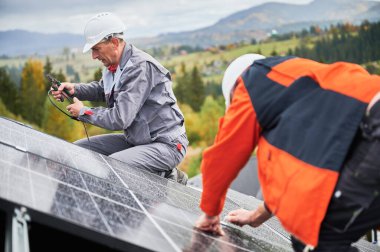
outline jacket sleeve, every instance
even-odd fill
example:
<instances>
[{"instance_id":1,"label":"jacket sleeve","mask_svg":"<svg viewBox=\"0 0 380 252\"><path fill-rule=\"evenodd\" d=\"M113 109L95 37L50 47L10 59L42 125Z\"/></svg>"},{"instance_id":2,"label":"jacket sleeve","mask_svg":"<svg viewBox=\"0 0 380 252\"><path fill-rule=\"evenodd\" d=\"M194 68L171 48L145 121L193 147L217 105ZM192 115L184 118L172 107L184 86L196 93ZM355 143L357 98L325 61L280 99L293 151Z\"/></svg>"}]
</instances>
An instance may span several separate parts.
<instances>
[{"instance_id":1,"label":"jacket sleeve","mask_svg":"<svg viewBox=\"0 0 380 252\"><path fill-rule=\"evenodd\" d=\"M90 83L86 84L76 84L75 87L75 91L74 96L78 98L79 100L96 101L105 101L105 98L103 81L102 79L99 81L94 81Z\"/></svg>"},{"instance_id":2,"label":"jacket sleeve","mask_svg":"<svg viewBox=\"0 0 380 252\"><path fill-rule=\"evenodd\" d=\"M114 105L112 108L95 107L90 110L94 113L91 115L85 115L77 117L79 120L110 130L121 130L126 129L131 125L140 109L147 99L154 85L158 80L154 79L159 75L155 74L156 69L146 62L144 62L130 71L125 75L120 78L121 84L121 88Z\"/></svg>"},{"instance_id":3,"label":"jacket sleeve","mask_svg":"<svg viewBox=\"0 0 380 252\"><path fill-rule=\"evenodd\" d=\"M214 144L204 151L201 166L203 185L203 189L200 206L203 211L208 215L213 216L217 215L222 211L227 191L229 186L247 162L258 142L260 128L256 120L256 116L248 93L243 82L242 78L239 78L237 86L234 93L232 102L225 115L220 121L219 128Z\"/></svg>"}]
</instances>

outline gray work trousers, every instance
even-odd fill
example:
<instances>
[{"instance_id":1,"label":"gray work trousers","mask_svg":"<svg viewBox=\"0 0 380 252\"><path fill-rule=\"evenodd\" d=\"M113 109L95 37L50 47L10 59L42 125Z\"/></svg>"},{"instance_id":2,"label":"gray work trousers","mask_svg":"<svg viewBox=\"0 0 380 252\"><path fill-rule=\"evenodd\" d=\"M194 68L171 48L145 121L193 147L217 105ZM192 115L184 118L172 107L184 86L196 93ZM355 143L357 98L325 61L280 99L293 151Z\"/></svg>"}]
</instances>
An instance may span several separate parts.
<instances>
[{"instance_id":1,"label":"gray work trousers","mask_svg":"<svg viewBox=\"0 0 380 252\"><path fill-rule=\"evenodd\" d=\"M181 135L175 140L169 143L154 142L149 144L134 146L130 144L126 141L126 137L122 134L112 133L114 134L106 134L93 136L88 139L82 139L73 143L84 148L94 151L121 161L130 167L140 168L161 176L167 176L183 159L186 153L188 142L186 134ZM178 143L181 145L180 151L177 145Z\"/></svg>"}]
</instances>

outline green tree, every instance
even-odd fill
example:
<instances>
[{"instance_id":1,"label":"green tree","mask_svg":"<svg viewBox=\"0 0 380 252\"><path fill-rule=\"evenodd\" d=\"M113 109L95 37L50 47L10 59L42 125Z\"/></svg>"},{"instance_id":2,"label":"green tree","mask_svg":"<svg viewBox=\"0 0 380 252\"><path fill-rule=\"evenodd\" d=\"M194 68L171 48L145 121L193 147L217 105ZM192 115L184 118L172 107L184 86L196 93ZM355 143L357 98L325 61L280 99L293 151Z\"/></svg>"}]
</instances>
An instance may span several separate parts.
<instances>
[{"instance_id":1,"label":"green tree","mask_svg":"<svg viewBox=\"0 0 380 252\"><path fill-rule=\"evenodd\" d=\"M205 99L205 89L203 81L197 66L194 66L191 73L190 77L189 84L186 89L189 92L186 92L186 95L185 102L191 106L193 110L197 112L200 111L202 105Z\"/></svg>"},{"instance_id":2,"label":"green tree","mask_svg":"<svg viewBox=\"0 0 380 252\"><path fill-rule=\"evenodd\" d=\"M44 67L43 66L44 71L43 71L45 78L47 74L52 74L53 76L53 71L52 71L53 69L52 64L49 58L50 57L46 57L46 61ZM45 85L46 89L49 89L51 85L50 81L46 78L45 79Z\"/></svg>"},{"instance_id":3,"label":"green tree","mask_svg":"<svg viewBox=\"0 0 380 252\"><path fill-rule=\"evenodd\" d=\"M55 75L57 80L59 80L61 82L66 82L67 80L66 76L64 75L62 69L60 69L58 73L58 74Z\"/></svg>"},{"instance_id":4,"label":"green tree","mask_svg":"<svg viewBox=\"0 0 380 252\"><path fill-rule=\"evenodd\" d=\"M16 115L10 111L8 109L4 104L2 100L1 99L0 97L0 115L5 117L13 119L17 121L23 121L23 119L20 115ZM39 127L35 127L36 129Z\"/></svg>"},{"instance_id":5,"label":"green tree","mask_svg":"<svg viewBox=\"0 0 380 252\"><path fill-rule=\"evenodd\" d=\"M368 63L366 62L376 61L380 59L380 47L378 46L380 42L380 22L370 23L368 21L364 21L360 26L354 26L350 24L340 24L336 26L332 26L323 33L327 33L313 42L310 43L315 45L312 47L307 46L306 40L302 39L299 46L295 48L295 55L312 59L322 62L331 63L329 62L343 61L354 62L358 64Z\"/></svg>"},{"instance_id":6,"label":"green tree","mask_svg":"<svg viewBox=\"0 0 380 252\"><path fill-rule=\"evenodd\" d=\"M371 74L373 74L380 75L380 66L376 64L365 64L364 66L367 71Z\"/></svg>"},{"instance_id":7,"label":"green tree","mask_svg":"<svg viewBox=\"0 0 380 252\"><path fill-rule=\"evenodd\" d=\"M102 77L102 69L100 66L94 73L94 75L93 80L98 81L100 81ZM104 102L102 101L91 101L91 104L93 107L104 106Z\"/></svg>"},{"instance_id":8,"label":"green tree","mask_svg":"<svg viewBox=\"0 0 380 252\"><path fill-rule=\"evenodd\" d=\"M190 178L195 176L199 174L200 172L200 167L202 159L202 152L194 157L192 157L189 161L188 170L187 168L187 173L189 177Z\"/></svg>"},{"instance_id":9,"label":"green tree","mask_svg":"<svg viewBox=\"0 0 380 252\"><path fill-rule=\"evenodd\" d=\"M8 67L6 66L7 73L8 73L10 78L12 82L16 84L17 89L21 88L20 87L21 77L22 68L21 66L17 67L13 66L12 67Z\"/></svg>"},{"instance_id":10,"label":"green tree","mask_svg":"<svg viewBox=\"0 0 380 252\"><path fill-rule=\"evenodd\" d=\"M206 82L205 87L205 96L211 95L214 99L215 98L222 96L222 91L220 82L218 82L211 80L213 81L210 81Z\"/></svg>"},{"instance_id":11,"label":"green tree","mask_svg":"<svg viewBox=\"0 0 380 252\"><path fill-rule=\"evenodd\" d=\"M27 120L40 126L42 122L44 115L44 104L47 93L45 79L44 79L42 62L33 60L29 60L25 63L21 78L20 95L20 111L22 116Z\"/></svg>"},{"instance_id":12,"label":"green tree","mask_svg":"<svg viewBox=\"0 0 380 252\"><path fill-rule=\"evenodd\" d=\"M273 48L272 52L269 54L272 56L278 56L278 54L276 50L276 48Z\"/></svg>"},{"instance_id":13,"label":"green tree","mask_svg":"<svg viewBox=\"0 0 380 252\"><path fill-rule=\"evenodd\" d=\"M94 80L99 81L102 77L102 68L100 67L95 71L94 76Z\"/></svg>"},{"instance_id":14,"label":"green tree","mask_svg":"<svg viewBox=\"0 0 380 252\"><path fill-rule=\"evenodd\" d=\"M60 111L54 107L48 99L45 100L44 108L45 114L42 123L42 127L46 133L53 135L71 142L83 137L82 134L83 129L82 124L69 118ZM68 104L67 102L61 103L53 101L58 106L64 110Z\"/></svg>"},{"instance_id":15,"label":"green tree","mask_svg":"<svg viewBox=\"0 0 380 252\"><path fill-rule=\"evenodd\" d=\"M202 123L200 119L199 113L194 112L190 106L186 104L180 104L181 111L183 112L185 116L185 120L186 132L190 145L195 146L199 145L202 139L201 138L201 128Z\"/></svg>"},{"instance_id":16,"label":"green tree","mask_svg":"<svg viewBox=\"0 0 380 252\"><path fill-rule=\"evenodd\" d=\"M15 114L18 110L18 105L17 107L18 101L18 92L15 83L12 82L9 75L3 66L1 69L0 67L0 98L6 106L8 110L9 110Z\"/></svg>"},{"instance_id":17,"label":"green tree","mask_svg":"<svg viewBox=\"0 0 380 252\"><path fill-rule=\"evenodd\" d=\"M188 74L186 71L186 67L185 63L182 62L180 68L179 75L176 79L175 83L174 92L177 99L180 103L186 103L186 96L187 88L189 84L188 79Z\"/></svg>"},{"instance_id":18,"label":"green tree","mask_svg":"<svg viewBox=\"0 0 380 252\"><path fill-rule=\"evenodd\" d=\"M186 72L186 67L184 63L181 63L180 74L176 81L176 85L174 89L174 92L179 102L188 104L195 112L199 112L205 98L205 89L203 81L200 73L197 66L194 66L190 74Z\"/></svg>"},{"instance_id":19,"label":"green tree","mask_svg":"<svg viewBox=\"0 0 380 252\"><path fill-rule=\"evenodd\" d=\"M218 128L219 118L223 116L225 111L224 100L216 100L210 96L207 96L201 108L200 115L200 120L202 123L200 127L200 131L199 133L203 142L209 147L214 141Z\"/></svg>"},{"instance_id":20,"label":"green tree","mask_svg":"<svg viewBox=\"0 0 380 252\"><path fill-rule=\"evenodd\" d=\"M6 117L11 118L15 117L14 116L8 109L3 102L1 98L0 99L0 115Z\"/></svg>"}]
</instances>

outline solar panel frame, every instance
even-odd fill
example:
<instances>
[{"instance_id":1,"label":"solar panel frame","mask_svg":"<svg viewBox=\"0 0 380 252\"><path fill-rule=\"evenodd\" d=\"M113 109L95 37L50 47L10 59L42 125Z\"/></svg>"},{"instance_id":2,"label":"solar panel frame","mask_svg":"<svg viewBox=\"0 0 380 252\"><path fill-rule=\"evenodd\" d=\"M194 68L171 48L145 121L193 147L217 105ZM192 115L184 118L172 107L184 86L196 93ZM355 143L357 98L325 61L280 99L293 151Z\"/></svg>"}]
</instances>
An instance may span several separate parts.
<instances>
[{"instance_id":1,"label":"solar panel frame","mask_svg":"<svg viewBox=\"0 0 380 252\"><path fill-rule=\"evenodd\" d=\"M208 251L249 251L253 249L259 251L291 251L289 236L274 219L258 228L239 227L229 223L222 223L227 236L219 237L200 232L193 227L195 221L202 212L199 208L200 190L184 186L143 170L125 166L122 162L82 148L55 137L53 137L16 122L0 118L0 208L9 213L15 208L25 206L33 221L67 232L121 251L145 250L164 251L179 251L192 249L196 246ZM224 210L221 214L222 218L231 210L242 207L250 210L261 202L252 197L229 190Z\"/></svg>"}]
</instances>

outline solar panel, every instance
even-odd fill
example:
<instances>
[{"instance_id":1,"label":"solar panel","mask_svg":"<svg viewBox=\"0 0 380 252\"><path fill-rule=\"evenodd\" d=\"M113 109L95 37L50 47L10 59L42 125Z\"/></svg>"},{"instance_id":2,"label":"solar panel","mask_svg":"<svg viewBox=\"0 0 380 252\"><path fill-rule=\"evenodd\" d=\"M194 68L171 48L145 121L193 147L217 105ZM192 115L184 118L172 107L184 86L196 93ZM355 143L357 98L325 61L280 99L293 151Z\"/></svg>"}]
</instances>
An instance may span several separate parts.
<instances>
[{"instance_id":1,"label":"solar panel","mask_svg":"<svg viewBox=\"0 0 380 252\"><path fill-rule=\"evenodd\" d=\"M231 224L224 224L226 235L222 237L215 236L194 230L193 225L201 212L199 208L200 190L178 184L145 171L127 166L121 162L100 154L79 147L55 137L42 133L22 124L0 117L0 210L8 211L13 208L25 207L32 221L78 236L119 251L143 250L164 251L291 251L288 235L275 220L258 228L245 227L241 228ZM233 191L229 191L222 217L231 210L241 207L251 209L261 201Z\"/></svg>"}]
</instances>

